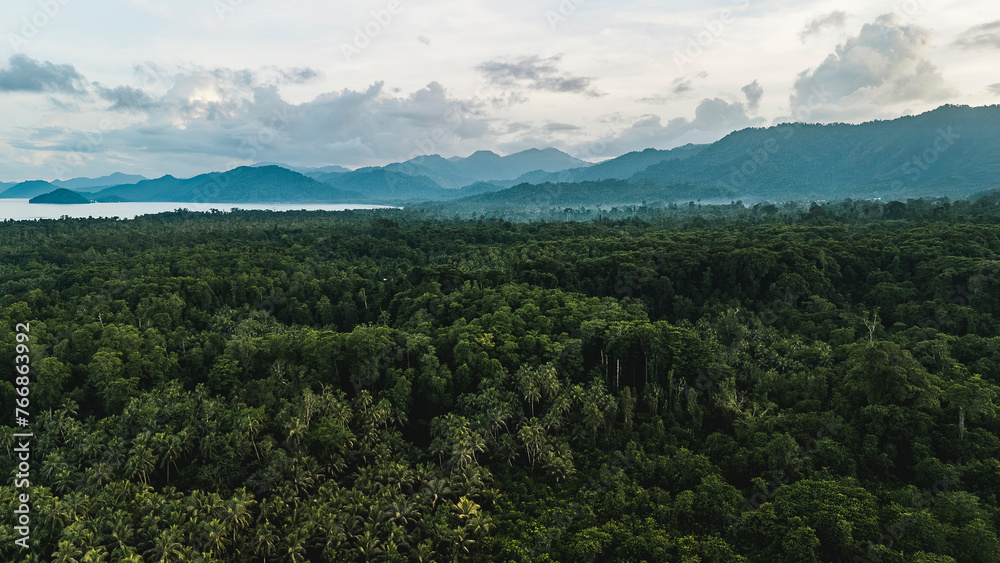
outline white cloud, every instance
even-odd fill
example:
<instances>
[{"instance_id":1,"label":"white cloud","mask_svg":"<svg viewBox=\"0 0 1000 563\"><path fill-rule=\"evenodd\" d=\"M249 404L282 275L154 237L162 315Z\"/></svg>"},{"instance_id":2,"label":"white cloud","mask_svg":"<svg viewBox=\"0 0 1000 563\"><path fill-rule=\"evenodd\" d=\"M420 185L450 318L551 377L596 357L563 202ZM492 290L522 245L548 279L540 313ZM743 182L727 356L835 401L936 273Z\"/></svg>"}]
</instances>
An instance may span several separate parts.
<instances>
[{"instance_id":1,"label":"white cloud","mask_svg":"<svg viewBox=\"0 0 1000 563\"><path fill-rule=\"evenodd\" d=\"M842 10L837 10L830 13L815 18L809 21L799 35L800 39L804 44L810 36L818 34L827 28L841 28L845 26L847 13Z\"/></svg>"},{"instance_id":2,"label":"white cloud","mask_svg":"<svg viewBox=\"0 0 1000 563\"><path fill-rule=\"evenodd\" d=\"M83 78L72 65L63 64L57 65L47 61L40 62L22 54L17 54L10 57L6 67L0 69L0 93L7 92L25 92L40 93L45 92L80 95L84 93Z\"/></svg>"},{"instance_id":3,"label":"white cloud","mask_svg":"<svg viewBox=\"0 0 1000 563\"><path fill-rule=\"evenodd\" d=\"M464 150L468 141L482 145L492 142L494 134L478 102L453 98L436 81L408 95L388 94L380 81L363 90L346 89L321 95L309 102L294 105L284 100L275 84L260 84L254 72L222 69L199 69L174 75L172 84L164 95L154 98L144 91L126 86L99 89L101 97L113 102L115 109L144 110L147 116L141 121L102 133L102 141L94 152L131 152L137 161L152 167L159 161L187 162L189 158L200 167L209 162L217 169L257 161L282 161L291 163L322 165L336 163L354 166L384 163L426 153L451 153ZM51 132L43 138L16 142L17 148L50 152L58 162L62 153L74 151L78 141L71 131Z\"/></svg>"},{"instance_id":4,"label":"white cloud","mask_svg":"<svg viewBox=\"0 0 1000 563\"><path fill-rule=\"evenodd\" d=\"M552 92L581 94L593 97L598 97L603 95L591 87L593 79L589 77L574 76L570 73L560 72L558 67L563 55L557 55L545 58L534 55L521 58L510 62L494 60L484 62L476 66L476 70L482 73L491 84L505 87L518 86L526 89Z\"/></svg>"},{"instance_id":5,"label":"white cloud","mask_svg":"<svg viewBox=\"0 0 1000 563\"><path fill-rule=\"evenodd\" d=\"M257 152L257 158L301 164L377 165L409 156L414 151L465 155L482 148L504 153L549 145L579 154L595 140L608 140L607 156L636 148L713 140L733 130L784 114L819 121L890 118L947 103L987 104L996 102L995 73L995 0L969 0L946 6L926 1L893 3L905 21L877 18L887 8L859 0L798 3L734 0L702 4L639 1L582 2L553 30L545 14L560 3L513 0L504 4L401 0L403 8L351 65L342 56L339 43L352 40L386 1L346 5L310 0L283 3L241 2L221 17L206 0L95 0L82 7L72 3L22 47L26 59L0 60L0 178L48 177L49 161L61 159L99 128L103 139L73 172L94 177L117 170L146 174L192 174L224 167ZM0 18L14 34L40 8L34 3L2 2ZM679 73L672 55L706 32L712 36L690 69ZM269 120L286 109L295 117L270 131ZM767 96L740 89L756 80L767 86ZM454 106L466 113L457 121L441 116ZM854 22L872 22L862 30L843 27Z\"/></svg>"},{"instance_id":6,"label":"white cloud","mask_svg":"<svg viewBox=\"0 0 1000 563\"><path fill-rule=\"evenodd\" d=\"M947 85L940 70L928 59L930 31L912 24L904 24L896 14L886 14L878 17L874 23L864 25L859 34L840 45L816 68L803 71L795 82L791 96L793 117L809 116L816 120L851 119L859 115L871 116L882 108L905 102L938 102L954 95L953 89Z\"/></svg>"},{"instance_id":7,"label":"white cloud","mask_svg":"<svg viewBox=\"0 0 1000 563\"><path fill-rule=\"evenodd\" d=\"M647 148L665 149L689 143L697 144L714 142L732 131L764 124L765 120L759 117L749 117L747 106L741 102L730 102L719 98L703 99L696 107L694 120L681 117L670 119L664 124L661 117L654 115L644 116L622 130L618 131L612 127L613 133L600 140L601 150L595 151L595 142L582 143L570 149L577 154L593 157L609 157Z\"/></svg>"},{"instance_id":8,"label":"white cloud","mask_svg":"<svg viewBox=\"0 0 1000 563\"><path fill-rule=\"evenodd\" d=\"M955 42L958 45L965 48L991 48L1000 49L1000 20L975 26L967 30L958 37Z\"/></svg>"},{"instance_id":9,"label":"white cloud","mask_svg":"<svg viewBox=\"0 0 1000 563\"><path fill-rule=\"evenodd\" d=\"M764 92L762 87L756 79L753 82L744 86L741 90L747 98L748 110L752 113L756 113L759 108L761 99Z\"/></svg>"}]
</instances>

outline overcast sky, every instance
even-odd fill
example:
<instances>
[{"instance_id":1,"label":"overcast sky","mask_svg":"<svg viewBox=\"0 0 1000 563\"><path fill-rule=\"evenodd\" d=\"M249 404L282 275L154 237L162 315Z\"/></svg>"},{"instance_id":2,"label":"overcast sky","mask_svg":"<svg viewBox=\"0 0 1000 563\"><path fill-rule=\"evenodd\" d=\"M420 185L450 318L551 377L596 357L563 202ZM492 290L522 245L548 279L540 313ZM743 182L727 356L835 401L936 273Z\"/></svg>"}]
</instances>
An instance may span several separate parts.
<instances>
[{"instance_id":1,"label":"overcast sky","mask_svg":"<svg viewBox=\"0 0 1000 563\"><path fill-rule=\"evenodd\" d=\"M858 122L923 112L946 103L974 105L1000 104L1000 7L995 0L900 0L895 2L754 0L688 2L630 0L470 1L409 0L336 2L315 0L3 0L0 13L0 180L59 179L123 172L155 177L168 173L181 177L267 160L301 166L386 164L420 154L467 155L482 148L504 154L534 147L554 147L593 162L630 151L715 141L733 130L785 121Z\"/></svg>"}]
</instances>

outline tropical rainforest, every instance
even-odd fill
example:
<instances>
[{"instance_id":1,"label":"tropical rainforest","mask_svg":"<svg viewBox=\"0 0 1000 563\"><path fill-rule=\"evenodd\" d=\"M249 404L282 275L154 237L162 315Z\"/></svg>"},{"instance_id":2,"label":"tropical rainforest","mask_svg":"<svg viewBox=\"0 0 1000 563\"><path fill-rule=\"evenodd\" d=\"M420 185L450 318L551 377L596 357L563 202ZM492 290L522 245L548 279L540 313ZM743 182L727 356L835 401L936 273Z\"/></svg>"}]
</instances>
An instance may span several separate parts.
<instances>
[{"instance_id":1,"label":"tropical rainforest","mask_svg":"<svg viewBox=\"0 0 1000 563\"><path fill-rule=\"evenodd\" d=\"M19 561L420 561L919 562L1000 562L1000 198L994 193L967 200L843 201L823 205L681 206L556 212L551 220L530 222L484 217L442 217L415 211L165 213L129 220L71 219L0 223L0 363L7 366L0 399L4 406L0 556ZM14 333L18 324L30 325L30 488L15 488L22 438L14 417L16 356L25 355ZM15 545L20 493L31 493L28 549Z\"/></svg>"}]
</instances>

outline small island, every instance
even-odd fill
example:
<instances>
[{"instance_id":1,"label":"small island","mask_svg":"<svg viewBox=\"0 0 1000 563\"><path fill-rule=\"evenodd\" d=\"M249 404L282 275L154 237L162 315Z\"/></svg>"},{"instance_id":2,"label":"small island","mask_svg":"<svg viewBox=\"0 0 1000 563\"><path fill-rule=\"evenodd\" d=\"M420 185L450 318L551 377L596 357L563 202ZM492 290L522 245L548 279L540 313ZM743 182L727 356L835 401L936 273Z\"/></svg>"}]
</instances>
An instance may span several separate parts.
<instances>
[{"instance_id":1,"label":"small island","mask_svg":"<svg viewBox=\"0 0 1000 563\"><path fill-rule=\"evenodd\" d=\"M88 204L93 202L79 193L63 188L61 188L54 191L31 198L28 203L35 204Z\"/></svg>"}]
</instances>

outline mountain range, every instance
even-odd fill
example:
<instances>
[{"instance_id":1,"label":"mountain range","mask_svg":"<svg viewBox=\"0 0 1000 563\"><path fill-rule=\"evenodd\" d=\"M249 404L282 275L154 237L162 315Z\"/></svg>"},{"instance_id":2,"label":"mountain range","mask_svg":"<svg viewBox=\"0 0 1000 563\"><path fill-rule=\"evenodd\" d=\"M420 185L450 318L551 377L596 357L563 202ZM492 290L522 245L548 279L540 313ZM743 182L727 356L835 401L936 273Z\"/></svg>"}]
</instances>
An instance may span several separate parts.
<instances>
[{"instance_id":1,"label":"mountain range","mask_svg":"<svg viewBox=\"0 0 1000 563\"><path fill-rule=\"evenodd\" d=\"M88 192L87 197L96 201L153 201L243 203L369 203L401 205L429 202L486 210L514 205L553 206L601 206L705 200L779 201L855 198L961 197L1000 186L1000 106L969 107L948 105L919 115L853 125L840 123L824 125L793 123L735 131L715 143L631 152L594 165L552 148L532 149L505 156L480 150L467 157L419 156L406 161L351 170L337 165L311 168L265 163L181 179L169 175L154 179L118 173L106 177L47 182L33 181L0 185L0 198L31 198L63 187Z\"/></svg>"}]
</instances>

